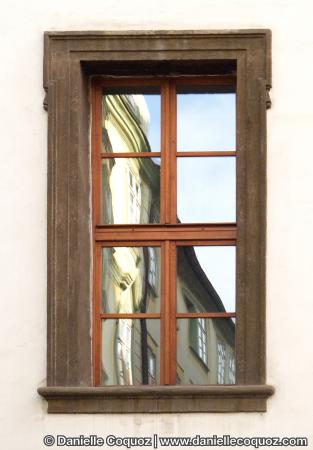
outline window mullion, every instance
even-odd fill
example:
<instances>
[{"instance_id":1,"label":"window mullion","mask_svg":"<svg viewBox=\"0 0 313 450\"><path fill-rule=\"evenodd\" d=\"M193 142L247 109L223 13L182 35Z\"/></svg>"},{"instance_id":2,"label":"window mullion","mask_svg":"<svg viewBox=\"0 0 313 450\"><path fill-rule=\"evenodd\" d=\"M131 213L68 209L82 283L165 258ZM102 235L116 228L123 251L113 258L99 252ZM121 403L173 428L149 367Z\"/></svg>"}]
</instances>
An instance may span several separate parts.
<instances>
[{"instance_id":1,"label":"window mullion","mask_svg":"<svg viewBox=\"0 0 313 450\"><path fill-rule=\"evenodd\" d=\"M177 337L176 317L177 303L177 271L176 242L172 240L169 244L169 311L169 316L168 320L169 324L169 364L170 384L176 385L176 371Z\"/></svg>"},{"instance_id":2,"label":"window mullion","mask_svg":"<svg viewBox=\"0 0 313 450\"><path fill-rule=\"evenodd\" d=\"M165 241L162 245L161 262L161 324L161 356L160 379L160 384L169 384L168 363L169 342L168 335L168 326L167 322L168 314L168 302L169 280L169 275L168 271L169 263L169 241Z\"/></svg>"},{"instance_id":3,"label":"window mullion","mask_svg":"<svg viewBox=\"0 0 313 450\"><path fill-rule=\"evenodd\" d=\"M161 334L162 338L161 343L162 350L161 355L161 384L167 385L176 384L176 247L175 242L165 241L162 247L162 292L161 315Z\"/></svg>"},{"instance_id":4,"label":"window mullion","mask_svg":"<svg viewBox=\"0 0 313 450\"><path fill-rule=\"evenodd\" d=\"M169 83L170 109L169 139L169 159L170 181L170 223L174 224L177 223L177 163L176 159L177 143L177 113L176 90L176 84L172 79Z\"/></svg>"},{"instance_id":5,"label":"window mullion","mask_svg":"<svg viewBox=\"0 0 313 450\"><path fill-rule=\"evenodd\" d=\"M166 224L170 223L170 178L169 155L169 131L170 109L169 81L166 80L162 82L161 89L161 190L160 194L161 200L161 222Z\"/></svg>"}]
</instances>

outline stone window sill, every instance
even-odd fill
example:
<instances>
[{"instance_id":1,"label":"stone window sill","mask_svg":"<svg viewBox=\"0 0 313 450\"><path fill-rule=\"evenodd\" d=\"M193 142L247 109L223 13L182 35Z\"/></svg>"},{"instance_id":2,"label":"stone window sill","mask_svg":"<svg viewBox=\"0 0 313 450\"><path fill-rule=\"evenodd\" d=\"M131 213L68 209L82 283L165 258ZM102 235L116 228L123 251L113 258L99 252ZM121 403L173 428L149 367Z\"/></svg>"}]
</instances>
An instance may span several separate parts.
<instances>
[{"instance_id":1,"label":"stone window sill","mask_svg":"<svg viewBox=\"0 0 313 450\"><path fill-rule=\"evenodd\" d=\"M249 385L245 386L235 385L210 385L208 386L151 386L85 387L40 387L37 392L48 401L48 413L180 413L203 412L266 412L266 401L274 392L274 387L267 385Z\"/></svg>"}]
</instances>

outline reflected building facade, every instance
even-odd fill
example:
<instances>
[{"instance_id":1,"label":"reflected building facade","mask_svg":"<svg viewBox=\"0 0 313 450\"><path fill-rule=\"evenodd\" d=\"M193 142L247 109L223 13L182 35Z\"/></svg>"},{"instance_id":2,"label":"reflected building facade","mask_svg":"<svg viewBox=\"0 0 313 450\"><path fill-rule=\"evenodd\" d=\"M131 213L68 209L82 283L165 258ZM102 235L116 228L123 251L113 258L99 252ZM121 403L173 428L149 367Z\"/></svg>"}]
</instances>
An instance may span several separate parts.
<instances>
[{"instance_id":1,"label":"reflected building facade","mask_svg":"<svg viewBox=\"0 0 313 450\"><path fill-rule=\"evenodd\" d=\"M149 141L146 136L149 125L149 112L142 95L111 95L103 95L103 104L102 149L103 153L112 152L125 154L125 158L102 158L102 218L103 224L133 224L158 223L160 207L160 158L127 158L127 153L142 152L151 152Z\"/></svg>"},{"instance_id":2,"label":"reflected building facade","mask_svg":"<svg viewBox=\"0 0 313 450\"><path fill-rule=\"evenodd\" d=\"M193 318L191 319L177 319L177 382L183 384L235 384L235 324L232 318ZM225 308L220 298L198 260L194 247L177 247L177 311L181 313L204 313L225 312Z\"/></svg>"},{"instance_id":3,"label":"reflected building facade","mask_svg":"<svg viewBox=\"0 0 313 450\"><path fill-rule=\"evenodd\" d=\"M139 224L160 223L160 159L151 157L126 157L129 152L152 152L148 141L149 113L144 95L106 93L103 97L103 118L102 131L103 153L110 152L125 153L125 157L107 158L102 159L102 216L103 224ZM102 248L102 312L107 313L160 313L160 276L161 254L159 247L122 246ZM160 360L161 344L159 319L120 319L103 319L102 326L102 385L125 385L160 384ZM235 380L235 322L229 318L193 318L191 319L177 319L177 384L233 384ZM177 311L192 313L215 312L226 312L223 303L200 264L193 247L177 247Z\"/></svg>"}]
</instances>

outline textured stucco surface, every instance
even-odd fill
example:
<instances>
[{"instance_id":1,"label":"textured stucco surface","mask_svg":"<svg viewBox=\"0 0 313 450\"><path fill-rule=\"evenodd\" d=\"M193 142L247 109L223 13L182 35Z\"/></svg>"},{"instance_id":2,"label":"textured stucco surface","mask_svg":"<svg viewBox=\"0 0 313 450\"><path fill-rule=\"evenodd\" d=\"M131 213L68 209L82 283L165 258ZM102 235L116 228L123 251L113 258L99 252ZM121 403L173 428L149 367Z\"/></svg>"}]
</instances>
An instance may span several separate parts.
<instances>
[{"instance_id":1,"label":"textured stucco surface","mask_svg":"<svg viewBox=\"0 0 313 450\"><path fill-rule=\"evenodd\" d=\"M312 343L313 304L312 300L313 244L309 237L313 224L313 156L312 152L313 94L311 87L313 67L310 57L313 50L313 38L311 27L313 7L310 1L201 0L143 1L76 0L45 2L31 0L25 3L14 1L2 6L0 21L2 34L1 45L0 97L1 101L0 138L1 146L0 185L1 218L0 223L0 264L1 276L0 355L2 392L0 411L0 445L5 450L43 450L42 437L46 434L98 434L137 435L146 436L156 433L163 435L230 434L236 436L309 436L313 447L312 420L312 382L313 376ZM268 412L263 414L133 415L47 415L45 402L36 392L37 386L45 384L46 366L46 186L47 161L46 146L47 117L42 105L44 94L42 86L43 30L134 29L225 29L229 28L271 28L273 35L273 71L272 108L268 113L268 205L267 296L267 345L268 383L276 386L276 393L268 402Z\"/></svg>"}]
</instances>

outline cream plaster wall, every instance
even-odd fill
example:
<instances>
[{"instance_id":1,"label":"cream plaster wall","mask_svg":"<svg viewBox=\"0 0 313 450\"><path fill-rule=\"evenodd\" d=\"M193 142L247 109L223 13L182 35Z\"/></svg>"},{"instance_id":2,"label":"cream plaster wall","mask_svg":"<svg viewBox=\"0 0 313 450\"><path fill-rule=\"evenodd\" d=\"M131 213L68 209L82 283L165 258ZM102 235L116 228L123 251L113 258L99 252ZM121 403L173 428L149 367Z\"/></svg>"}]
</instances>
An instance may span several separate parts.
<instances>
[{"instance_id":1,"label":"cream plaster wall","mask_svg":"<svg viewBox=\"0 0 313 450\"><path fill-rule=\"evenodd\" d=\"M42 437L46 434L64 434L71 435L95 433L104 436L112 432L118 435L175 435L216 434L281 436L285 435L310 436L313 449L312 381L313 377L312 345L313 337L313 241L309 237L313 227L313 153L312 149L313 105L313 46L312 19L313 7L310 0L177 0L168 1L127 0L54 0L49 2L32 0L25 2L13 0L2 4L0 17L1 43L0 99L1 103L0 137L1 153L0 176L0 240L0 295L1 303L0 326L1 401L0 412L0 448L4 450L43 450ZM268 412L263 414L135 415L122 416L90 415L47 415L45 402L36 393L37 387L45 382L46 300L46 141L47 117L42 107L43 95L42 82L43 30L100 29L213 29L270 27L273 33L273 71L272 108L268 113L268 243L267 318L268 382L276 387L276 393L268 403Z\"/></svg>"}]
</instances>

